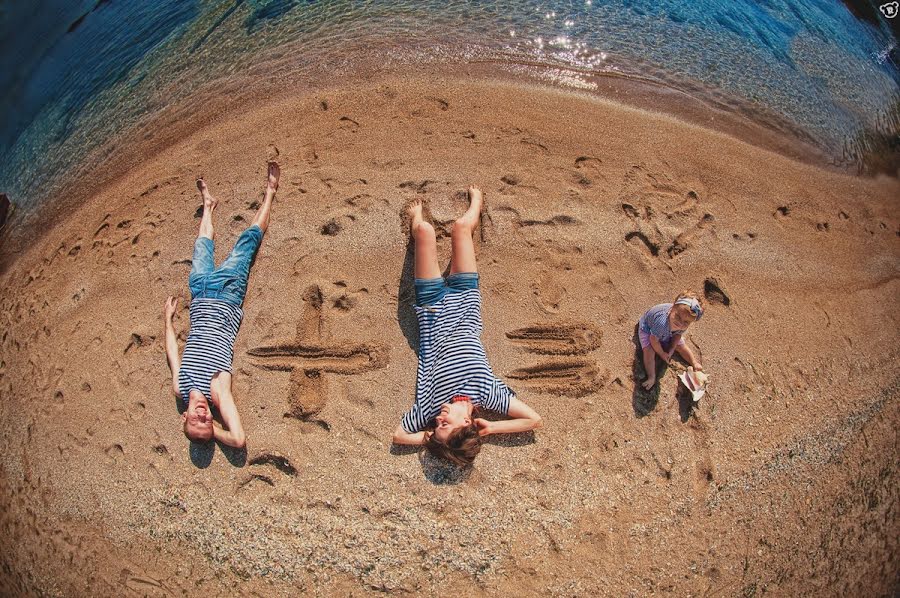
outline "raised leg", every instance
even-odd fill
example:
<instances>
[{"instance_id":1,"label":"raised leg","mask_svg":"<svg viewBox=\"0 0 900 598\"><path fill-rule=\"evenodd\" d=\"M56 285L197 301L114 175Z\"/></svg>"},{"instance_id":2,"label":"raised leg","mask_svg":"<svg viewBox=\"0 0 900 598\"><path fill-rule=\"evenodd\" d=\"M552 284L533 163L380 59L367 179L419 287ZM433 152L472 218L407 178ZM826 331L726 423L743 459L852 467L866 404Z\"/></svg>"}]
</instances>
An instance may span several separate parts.
<instances>
[{"instance_id":1,"label":"raised leg","mask_svg":"<svg viewBox=\"0 0 900 598\"><path fill-rule=\"evenodd\" d=\"M454 222L451 233L451 254L450 273L471 272L477 272L477 265L473 240L473 233L479 222L483 202L481 190L472 184L468 189L470 204L465 214Z\"/></svg>"},{"instance_id":2,"label":"raised leg","mask_svg":"<svg viewBox=\"0 0 900 598\"><path fill-rule=\"evenodd\" d=\"M268 164L268 176L264 201L258 210L252 223L253 225L257 225L264 232L266 232L269 222L272 201L278 188L280 173L280 166L275 162L271 160Z\"/></svg>"},{"instance_id":3,"label":"raised leg","mask_svg":"<svg viewBox=\"0 0 900 598\"><path fill-rule=\"evenodd\" d=\"M423 208L421 200L416 199L409 205L408 212L410 219L410 232L415 244L414 278L420 279L441 278L441 273L437 259L436 235L433 226L423 219Z\"/></svg>"},{"instance_id":4,"label":"raised leg","mask_svg":"<svg viewBox=\"0 0 900 598\"><path fill-rule=\"evenodd\" d=\"M212 197L205 182L202 178L197 178L197 186L203 199L203 211L198 236L214 240L214 229L212 219L214 210L217 205L217 200Z\"/></svg>"}]
</instances>

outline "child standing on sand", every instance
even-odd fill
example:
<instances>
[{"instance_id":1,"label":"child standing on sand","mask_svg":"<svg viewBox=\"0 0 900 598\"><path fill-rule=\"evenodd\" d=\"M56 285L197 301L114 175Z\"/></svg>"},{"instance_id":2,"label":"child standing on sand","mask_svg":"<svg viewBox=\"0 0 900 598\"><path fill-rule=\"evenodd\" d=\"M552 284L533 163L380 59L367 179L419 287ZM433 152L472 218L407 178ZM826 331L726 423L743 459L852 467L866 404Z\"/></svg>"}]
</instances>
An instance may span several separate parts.
<instances>
[{"instance_id":1,"label":"child standing on sand","mask_svg":"<svg viewBox=\"0 0 900 598\"><path fill-rule=\"evenodd\" d=\"M703 306L700 298L689 291L683 291L673 302L656 305L645 312L641 317L638 324L638 333L643 355L643 361L648 378L643 383L644 389L649 390L656 384L656 354L667 364L676 350L696 371L702 371L702 366L683 339L683 335L691 324L699 320L703 314Z\"/></svg>"},{"instance_id":2,"label":"child standing on sand","mask_svg":"<svg viewBox=\"0 0 900 598\"><path fill-rule=\"evenodd\" d=\"M534 410L516 397L515 393L493 374L480 338L483 327L481 316L481 297L472 235L480 219L482 193L476 186L470 186L468 192L470 204L465 214L454 222L451 233L451 252L450 275L445 279L438 264L435 229L423 216L423 204L417 200L409 206L410 231L415 247L414 268L417 316L420 334L415 403L403 417L393 436L393 441L398 444L424 445L430 453L462 466L471 465L480 450L483 436L490 434L523 432L541 427L541 418ZM508 416L509 420L489 421L475 416L480 407Z\"/></svg>"}]
</instances>

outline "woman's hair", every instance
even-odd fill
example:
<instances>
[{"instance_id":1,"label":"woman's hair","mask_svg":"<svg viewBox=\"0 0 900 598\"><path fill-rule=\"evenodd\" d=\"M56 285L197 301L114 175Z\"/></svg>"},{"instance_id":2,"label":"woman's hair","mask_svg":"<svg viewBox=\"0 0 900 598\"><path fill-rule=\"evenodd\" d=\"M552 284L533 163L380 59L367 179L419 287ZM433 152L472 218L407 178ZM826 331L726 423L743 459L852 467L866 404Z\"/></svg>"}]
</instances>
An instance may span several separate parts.
<instances>
[{"instance_id":1,"label":"woman's hair","mask_svg":"<svg viewBox=\"0 0 900 598\"><path fill-rule=\"evenodd\" d=\"M482 439L478 428L474 423L453 431L447 438L446 443L439 441L432 431L427 431L425 435L424 446L433 456L445 459L461 466L471 466L481 449Z\"/></svg>"}]
</instances>

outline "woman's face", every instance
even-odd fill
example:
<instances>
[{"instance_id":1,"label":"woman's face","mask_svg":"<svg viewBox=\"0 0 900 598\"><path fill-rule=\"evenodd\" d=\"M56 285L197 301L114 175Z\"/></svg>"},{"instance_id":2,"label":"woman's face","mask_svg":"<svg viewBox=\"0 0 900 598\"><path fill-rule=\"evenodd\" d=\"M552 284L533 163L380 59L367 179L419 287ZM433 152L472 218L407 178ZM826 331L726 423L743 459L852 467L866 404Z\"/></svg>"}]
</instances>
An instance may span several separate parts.
<instances>
[{"instance_id":1,"label":"woman's face","mask_svg":"<svg viewBox=\"0 0 900 598\"><path fill-rule=\"evenodd\" d=\"M457 402L444 404L436 418L436 425L434 433L438 440L444 443L451 433L460 428L471 425L472 421L471 416L473 407L471 401L461 401Z\"/></svg>"}]
</instances>

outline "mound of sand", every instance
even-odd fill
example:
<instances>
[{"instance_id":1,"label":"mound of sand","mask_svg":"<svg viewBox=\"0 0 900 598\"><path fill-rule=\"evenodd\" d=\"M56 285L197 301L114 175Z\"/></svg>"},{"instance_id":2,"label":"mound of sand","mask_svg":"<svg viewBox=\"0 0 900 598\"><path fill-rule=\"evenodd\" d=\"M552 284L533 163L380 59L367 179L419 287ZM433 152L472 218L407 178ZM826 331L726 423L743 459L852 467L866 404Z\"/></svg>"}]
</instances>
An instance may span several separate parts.
<instances>
[{"instance_id":1,"label":"mound of sand","mask_svg":"<svg viewBox=\"0 0 900 598\"><path fill-rule=\"evenodd\" d=\"M3 273L0 427L0 593L64 595L284 594L356 595L376 591L408 594L613 595L890 594L898 580L898 299L900 295L900 186L894 178L864 179L826 171L669 118L571 94L489 81L446 80L440 83L387 81L260 104L192 132L103 187L11 260ZM424 197L435 220L443 264L449 258L448 224L462 212L469 182L485 190L486 210L476 238L484 302L485 342L494 370L545 418L538 433L491 438L472 471L460 472L390 444L390 434L414 397L416 331L412 305L411 256L398 212L410 196ZM198 224L195 177L203 174L217 198L217 257L222 260L262 197L266 159L277 156L284 172L270 227L252 272L234 363L235 396L248 434L247 452L189 445L182 434L164 355L162 307L168 293L183 297L175 324L186 338L189 259ZM689 337L713 379L708 394L695 409L678 392L674 373L664 374L657 394L636 391L634 326L642 311L688 288L704 292L711 307ZM266 347L319 346L316 361L297 350L273 364Z\"/></svg>"}]
</instances>

